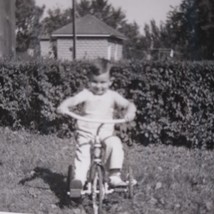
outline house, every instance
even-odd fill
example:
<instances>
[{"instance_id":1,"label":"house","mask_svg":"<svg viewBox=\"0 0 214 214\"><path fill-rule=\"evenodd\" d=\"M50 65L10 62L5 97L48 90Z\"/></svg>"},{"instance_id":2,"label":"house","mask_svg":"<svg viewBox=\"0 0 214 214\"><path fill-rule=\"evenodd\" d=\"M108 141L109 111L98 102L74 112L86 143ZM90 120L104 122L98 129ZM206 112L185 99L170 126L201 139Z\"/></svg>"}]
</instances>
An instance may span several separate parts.
<instances>
[{"instance_id":1,"label":"house","mask_svg":"<svg viewBox=\"0 0 214 214\"><path fill-rule=\"evenodd\" d=\"M76 20L76 59L94 59L100 57L105 58L111 60L118 60L122 59L123 47L123 41L126 39L124 35L119 32L98 19L94 16L90 15L87 15ZM57 58L63 60L73 60L73 25L74 24L70 23L53 32L51 36L52 40L55 42L56 52ZM52 52L50 42L48 37L44 36L40 38L40 47L42 56L50 56Z\"/></svg>"},{"instance_id":2,"label":"house","mask_svg":"<svg viewBox=\"0 0 214 214\"><path fill-rule=\"evenodd\" d=\"M44 57L52 57L53 55L53 48L52 48L53 46L51 40L50 42L51 38L47 35L41 35L39 39L40 41L40 48L41 56Z\"/></svg>"}]
</instances>

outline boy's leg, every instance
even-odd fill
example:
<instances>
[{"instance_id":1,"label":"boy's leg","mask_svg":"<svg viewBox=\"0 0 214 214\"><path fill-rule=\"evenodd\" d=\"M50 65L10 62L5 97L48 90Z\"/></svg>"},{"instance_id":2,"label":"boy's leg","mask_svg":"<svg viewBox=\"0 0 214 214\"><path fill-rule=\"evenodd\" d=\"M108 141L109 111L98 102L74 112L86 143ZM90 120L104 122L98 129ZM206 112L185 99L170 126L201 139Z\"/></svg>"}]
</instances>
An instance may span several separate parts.
<instances>
[{"instance_id":1,"label":"boy's leg","mask_svg":"<svg viewBox=\"0 0 214 214\"><path fill-rule=\"evenodd\" d=\"M121 140L116 136L111 136L104 139L105 152L104 159L104 164L105 162L107 164L107 168L111 170L112 169L122 169L124 158L124 152Z\"/></svg>"},{"instance_id":2,"label":"boy's leg","mask_svg":"<svg viewBox=\"0 0 214 214\"><path fill-rule=\"evenodd\" d=\"M121 178L121 170L123 165L124 157L124 151L123 149L121 140L117 137L116 136L112 136L107 138L104 140L105 149L105 153L104 162L105 162L108 169L109 169L109 173L110 183L112 186L125 186L126 184Z\"/></svg>"},{"instance_id":3,"label":"boy's leg","mask_svg":"<svg viewBox=\"0 0 214 214\"><path fill-rule=\"evenodd\" d=\"M75 158L74 162L75 168L75 175L74 179L77 180L81 181L82 185L84 185L87 179L87 173L89 169L90 165L90 158L91 160L90 153L90 147L91 149L90 142L90 138L79 136L78 135L77 141Z\"/></svg>"}]
</instances>

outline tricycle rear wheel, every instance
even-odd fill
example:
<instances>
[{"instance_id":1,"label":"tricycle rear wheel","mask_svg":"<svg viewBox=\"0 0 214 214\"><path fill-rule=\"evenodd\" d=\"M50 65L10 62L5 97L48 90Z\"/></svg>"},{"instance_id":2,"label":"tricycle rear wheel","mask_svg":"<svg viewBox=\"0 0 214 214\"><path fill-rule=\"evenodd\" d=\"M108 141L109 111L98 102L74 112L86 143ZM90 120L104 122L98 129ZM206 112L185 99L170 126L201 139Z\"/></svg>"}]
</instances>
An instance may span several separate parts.
<instances>
[{"instance_id":1,"label":"tricycle rear wheel","mask_svg":"<svg viewBox=\"0 0 214 214\"><path fill-rule=\"evenodd\" d=\"M129 199L133 198L134 192L133 188L134 186L133 180L134 180L132 168L129 166L128 171L128 198L131 198Z\"/></svg>"},{"instance_id":2,"label":"tricycle rear wheel","mask_svg":"<svg viewBox=\"0 0 214 214\"><path fill-rule=\"evenodd\" d=\"M68 169L67 180L67 193L70 193L71 186L71 182L73 178L73 169L72 165L69 165Z\"/></svg>"}]
</instances>

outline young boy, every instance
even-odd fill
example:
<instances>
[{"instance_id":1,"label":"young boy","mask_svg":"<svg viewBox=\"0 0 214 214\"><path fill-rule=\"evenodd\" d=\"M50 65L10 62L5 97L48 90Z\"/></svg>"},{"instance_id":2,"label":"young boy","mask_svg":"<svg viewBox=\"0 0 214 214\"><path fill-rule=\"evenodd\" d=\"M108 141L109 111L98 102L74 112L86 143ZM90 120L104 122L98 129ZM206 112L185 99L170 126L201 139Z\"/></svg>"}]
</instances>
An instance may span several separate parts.
<instances>
[{"instance_id":1,"label":"young boy","mask_svg":"<svg viewBox=\"0 0 214 214\"><path fill-rule=\"evenodd\" d=\"M129 121L133 120L135 116L136 108L134 104L126 99L116 92L110 89L111 81L110 71L111 67L109 61L102 59L96 59L89 75L89 82L87 87L77 94L64 100L57 109L58 113L69 115L69 108L73 107L79 104L83 104L83 117L102 120L112 119L115 107L125 110L125 120ZM86 181L87 175L90 165L90 141L95 133L99 124L81 121L77 121L77 141L76 156L74 161L75 169L75 178L71 184L76 188L82 188ZM109 173L110 184L113 186L123 186L127 184L121 179L120 172L122 168L124 157L124 153L121 140L116 136L113 135L114 129L114 125L110 124L104 124L100 131L100 136L105 148L104 160Z\"/></svg>"}]
</instances>

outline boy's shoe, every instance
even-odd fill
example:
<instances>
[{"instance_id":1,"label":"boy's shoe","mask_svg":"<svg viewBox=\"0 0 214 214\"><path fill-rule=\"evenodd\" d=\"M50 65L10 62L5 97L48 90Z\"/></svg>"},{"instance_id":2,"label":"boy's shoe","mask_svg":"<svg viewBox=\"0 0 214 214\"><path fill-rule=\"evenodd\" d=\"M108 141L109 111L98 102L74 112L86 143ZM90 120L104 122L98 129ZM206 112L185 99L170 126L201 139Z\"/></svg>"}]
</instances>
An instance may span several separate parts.
<instances>
[{"instance_id":1,"label":"boy's shoe","mask_svg":"<svg viewBox=\"0 0 214 214\"><path fill-rule=\"evenodd\" d=\"M137 185L137 180L133 178L131 181L132 186L133 185Z\"/></svg>"},{"instance_id":2,"label":"boy's shoe","mask_svg":"<svg viewBox=\"0 0 214 214\"><path fill-rule=\"evenodd\" d=\"M127 186L127 183L122 180L120 176L114 175L113 175L109 177L110 181L110 186L115 187L123 187Z\"/></svg>"},{"instance_id":3,"label":"boy's shoe","mask_svg":"<svg viewBox=\"0 0 214 214\"><path fill-rule=\"evenodd\" d=\"M83 186L81 181L76 179L75 179L71 181L70 186L70 194L69 194L71 198L79 198L81 197L81 193Z\"/></svg>"}]
</instances>

